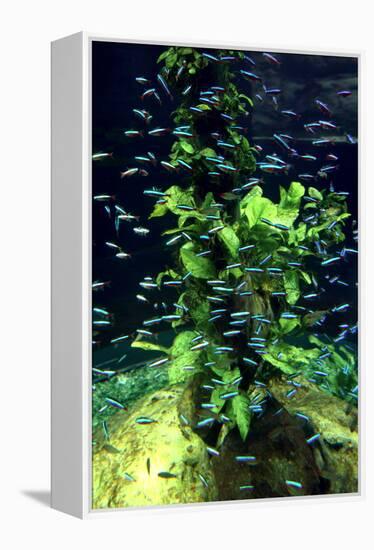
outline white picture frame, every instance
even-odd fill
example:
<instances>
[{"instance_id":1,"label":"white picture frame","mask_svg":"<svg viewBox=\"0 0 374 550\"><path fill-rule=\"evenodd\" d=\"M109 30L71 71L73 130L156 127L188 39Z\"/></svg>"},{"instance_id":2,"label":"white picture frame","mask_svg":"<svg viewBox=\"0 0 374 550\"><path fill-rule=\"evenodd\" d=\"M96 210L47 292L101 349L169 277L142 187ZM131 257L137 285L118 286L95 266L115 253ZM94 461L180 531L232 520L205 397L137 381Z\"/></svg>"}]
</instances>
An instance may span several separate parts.
<instances>
[{"instance_id":1,"label":"white picture frame","mask_svg":"<svg viewBox=\"0 0 374 550\"><path fill-rule=\"evenodd\" d=\"M106 37L82 32L58 40L52 43L52 225L52 448L51 456L52 466L52 507L80 518L87 518L117 514L121 510L91 510L91 286L92 279L91 272L91 45L93 41L123 42L151 44L156 42L141 40L137 41ZM334 495L297 498L292 505L299 505L304 499L333 498L349 500L360 498L362 494L363 475L362 464L362 400L359 404L360 417L359 424L360 442L359 491L351 495ZM195 507L216 506L259 506L277 500L277 505L293 499L271 499L187 505ZM319 54L357 57L359 64L359 87L361 68L361 54L349 52L298 51L284 50L267 45L265 49L275 52ZM161 45L220 47L228 44L181 44L165 41ZM230 44L233 49L263 51L264 47ZM181 504L159 508L165 511L177 510Z\"/></svg>"}]
</instances>

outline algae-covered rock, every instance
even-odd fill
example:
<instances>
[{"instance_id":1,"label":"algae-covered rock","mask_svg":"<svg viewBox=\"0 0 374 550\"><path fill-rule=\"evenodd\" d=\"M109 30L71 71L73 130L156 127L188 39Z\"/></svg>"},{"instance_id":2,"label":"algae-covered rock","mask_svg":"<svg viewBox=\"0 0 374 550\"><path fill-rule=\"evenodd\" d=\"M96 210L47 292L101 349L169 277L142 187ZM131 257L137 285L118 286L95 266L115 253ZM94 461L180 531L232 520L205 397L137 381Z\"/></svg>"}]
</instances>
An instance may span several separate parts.
<instances>
[{"instance_id":1,"label":"algae-covered rock","mask_svg":"<svg viewBox=\"0 0 374 550\"><path fill-rule=\"evenodd\" d=\"M309 418L308 423L298 416L298 422L302 426L308 437L320 433L320 438L311 447L315 461L319 469L321 478L326 482L325 492L330 494L339 493L353 493L358 491L358 452L357 409L352 405L323 391L300 377L297 381L302 384L295 394L291 399L285 397L290 388L285 379L273 379L269 387L276 400L283 405L290 414L301 413Z\"/></svg>"},{"instance_id":2,"label":"algae-covered rock","mask_svg":"<svg viewBox=\"0 0 374 550\"><path fill-rule=\"evenodd\" d=\"M288 397L290 389L289 381L285 378L273 378L267 389L262 391L264 399L267 395L267 405L263 414L252 419L249 437L243 442L237 429L228 434L220 448L220 456L212 459L220 500L235 500L290 496L347 493L357 492L358 483L358 451L357 412L355 408L344 401L321 390L301 377L294 380L300 386L294 396ZM257 458L251 465L238 463L234 458L238 455L250 455ZM318 432L322 435L312 444L308 444L307 439ZM301 485L295 486L285 483L288 479ZM303 414L305 418L295 414Z\"/></svg>"},{"instance_id":3,"label":"algae-covered rock","mask_svg":"<svg viewBox=\"0 0 374 550\"><path fill-rule=\"evenodd\" d=\"M185 385L177 385L154 392L136 402L128 412L120 411L108 420L108 438L97 434L93 462L93 507L99 508L156 505L224 500L345 493L357 492L358 482L358 453L357 410L346 402L325 392L301 377L293 380L297 387L296 394L289 396L290 382L284 377L271 379L267 388L254 390L267 402L263 414L253 416L248 437L243 441L237 428L226 433L226 437L220 439L218 430L199 430L197 434L190 426L196 426L198 405L201 401L199 376ZM255 456L256 460L248 464L236 460L239 455ZM205 444L218 447L219 455L209 456ZM312 444L308 444L308 438L317 433L322 435ZM289 485L289 480L299 483L299 487ZM138 423L142 419L151 423Z\"/></svg>"},{"instance_id":4,"label":"algae-covered rock","mask_svg":"<svg viewBox=\"0 0 374 550\"><path fill-rule=\"evenodd\" d=\"M108 421L108 439L98 436L93 458L93 508L127 507L200 502L217 500L217 490L214 476L204 442L181 418L180 414L191 420L194 415L194 407L190 389L186 390L183 384L151 393L139 401L128 412L120 411ZM139 423L139 419L149 419L150 423Z\"/></svg>"},{"instance_id":5,"label":"algae-covered rock","mask_svg":"<svg viewBox=\"0 0 374 550\"><path fill-rule=\"evenodd\" d=\"M137 401L144 396L162 388L169 384L167 367L161 366L156 369L145 366L116 375L112 378L96 383L92 401L92 425L94 430L101 425L103 420L107 420L116 413L118 409L108 406L105 398L109 397L119 402L127 407L131 406Z\"/></svg>"},{"instance_id":6,"label":"algae-covered rock","mask_svg":"<svg viewBox=\"0 0 374 550\"><path fill-rule=\"evenodd\" d=\"M276 403L270 403L264 415L253 418L248 438L243 442L238 431L234 430L227 436L220 450L220 456L212 460L219 490L219 495L222 500L236 500L321 494L321 490L319 472L314 460L311 448L307 445L303 431L296 420L284 410L280 414ZM250 455L257 459L253 462L248 464L239 462L234 459L239 455ZM301 484L301 488L295 488L286 484L286 480L296 481Z\"/></svg>"}]
</instances>

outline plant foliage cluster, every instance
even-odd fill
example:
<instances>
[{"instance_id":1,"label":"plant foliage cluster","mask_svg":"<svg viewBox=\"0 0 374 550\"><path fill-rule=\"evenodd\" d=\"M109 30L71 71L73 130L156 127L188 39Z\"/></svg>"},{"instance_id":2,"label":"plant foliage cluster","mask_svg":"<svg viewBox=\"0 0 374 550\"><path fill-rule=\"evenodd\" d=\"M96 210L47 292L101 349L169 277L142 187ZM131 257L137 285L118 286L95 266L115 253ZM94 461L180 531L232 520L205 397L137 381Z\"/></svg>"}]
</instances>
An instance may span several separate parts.
<instances>
[{"instance_id":1,"label":"plant foliage cluster","mask_svg":"<svg viewBox=\"0 0 374 550\"><path fill-rule=\"evenodd\" d=\"M315 283L322 264L345 239L345 224L349 215L344 197L332 191L305 186L292 180L287 187L279 186L279 201L267 198L262 181L255 181L257 151L236 121L246 119L253 107L252 100L241 88L244 79L238 79L233 58L242 62L243 53L235 51L219 51L222 62L215 63L195 49L171 47L160 56L161 74L179 103L172 116L175 127L188 128L187 135L176 135L167 161L180 173L183 166L187 167L156 203L149 218L168 216L171 227L163 233L174 258L174 265L153 278L161 290L171 285L175 303L175 314L171 322L177 333L172 346L166 349L140 338L133 342L134 347L155 351L168 359L169 379L172 383L180 382L198 374L205 377L210 416L223 421L225 431L237 427L243 439L248 435L251 419L251 397L257 382L282 373L292 378L300 374L319 383L325 390L346 399L357 382L354 354L344 343L326 341L313 333L329 316L337 313L330 309L319 309ZM210 89L212 81L217 89L211 102L201 101L201 90ZM212 133L219 133L221 149ZM307 221L311 213L315 214L313 224ZM318 378L317 371L323 371L324 377ZM316 249L316 241L324 243ZM309 294L313 302L305 301ZM216 382L208 389L212 379Z\"/></svg>"}]
</instances>

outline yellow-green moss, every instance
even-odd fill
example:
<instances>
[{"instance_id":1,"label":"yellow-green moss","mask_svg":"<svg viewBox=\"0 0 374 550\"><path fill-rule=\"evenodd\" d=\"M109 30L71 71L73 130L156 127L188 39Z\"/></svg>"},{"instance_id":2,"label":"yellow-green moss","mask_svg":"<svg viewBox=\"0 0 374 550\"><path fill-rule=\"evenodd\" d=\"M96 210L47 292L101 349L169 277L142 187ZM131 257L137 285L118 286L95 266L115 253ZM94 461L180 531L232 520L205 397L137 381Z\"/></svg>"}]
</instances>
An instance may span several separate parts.
<instances>
[{"instance_id":1,"label":"yellow-green moss","mask_svg":"<svg viewBox=\"0 0 374 550\"><path fill-rule=\"evenodd\" d=\"M109 423L109 441L100 440L94 452L93 461L93 508L114 508L200 502L217 500L217 489L205 445L201 438L180 420L179 412L184 390L184 386L173 386L172 388L158 391L138 401L128 414L120 412L113 417ZM143 426L136 423L137 417L148 417L157 421ZM158 476L159 472L170 472L178 477L167 479ZM131 474L135 481L129 481L124 478L125 473ZM202 481L199 474L208 482L208 488Z\"/></svg>"}]
</instances>

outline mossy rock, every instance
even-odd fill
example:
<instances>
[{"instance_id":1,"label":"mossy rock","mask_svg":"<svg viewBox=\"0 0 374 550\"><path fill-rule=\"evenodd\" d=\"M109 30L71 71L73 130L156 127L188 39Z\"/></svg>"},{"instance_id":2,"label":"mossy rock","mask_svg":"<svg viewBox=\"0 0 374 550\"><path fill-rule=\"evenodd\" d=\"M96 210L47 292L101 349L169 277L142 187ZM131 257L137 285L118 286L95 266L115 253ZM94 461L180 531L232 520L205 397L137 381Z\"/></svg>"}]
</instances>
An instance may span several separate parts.
<instances>
[{"instance_id":1,"label":"mossy rock","mask_svg":"<svg viewBox=\"0 0 374 550\"><path fill-rule=\"evenodd\" d=\"M286 397L290 389L289 380L285 377L271 379L267 389L256 388L255 393L269 400L264 414L253 418L248 437L244 442L236 428L228 434L220 448L220 456L211 458L217 483L220 500L234 500L345 493L355 493L358 489L358 454L357 409L344 401L323 391L302 377L295 379L300 385L295 395L290 398ZM256 457L256 462L252 466L235 462L235 455L251 455ZM320 439L310 446L306 440L315 433L321 433ZM287 485L286 480L292 480L301 483L300 489ZM308 422L295 414L300 413L310 418Z\"/></svg>"},{"instance_id":2,"label":"mossy rock","mask_svg":"<svg viewBox=\"0 0 374 550\"><path fill-rule=\"evenodd\" d=\"M354 493L358 491L358 445L357 408L341 399L326 392L300 377L295 380L302 385L291 399L285 397L290 388L286 379L275 379L270 383L269 388L275 398L290 414L301 413L309 417L309 422L297 419L309 436L319 433L321 435L318 441L311 447L315 460L320 472L320 477L326 481L325 491L330 494L345 493Z\"/></svg>"},{"instance_id":3,"label":"mossy rock","mask_svg":"<svg viewBox=\"0 0 374 550\"><path fill-rule=\"evenodd\" d=\"M131 407L134 403L144 396L169 385L168 375L168 371L167 367L162 366L156 369L145 366L115 376L111 379L96 383L93 393L92 412L92 418L93 432L101 425L103 421L116 414L118 410L107 405L106 398L109 397L121 403L127 407Z\"/></svg>"},{"instance_id":4,"label":"mossy rock","mask_svg":"<svg viewBox=\"0 0 374 550\"><path fill-rule=\"evenodd\" d=\"M93 455L93 508L117 508L201 502L217 500L217 490L215 480L205 445L202 439L183 423L180 417L181 410L189 420L193 417L193 402L191 398L191 391L181 384L152 393L135 403L128 413L121 411L112 417L108 423L109 439L105 440L101 434L96 437L97 443ZM148 424L139 424L135 421L140 417L152 418L155 422ZM168 472L176 477L160 477L159 472ZM128 473L135 481L130 481L123 476ZM200 476L207 482L207 487Z\"/></svg>"},{"instance_id":5,"label":"mossy rock","mask_svg":"<svg viewBox=\"0 0 374 550\"><path fill-rule=\"evenodd\" d=\"M212 459L221 500L236 500L269 498L312 495L324 493L320 481L318 468L314 461L312 451L306 442L305 434L295 418L285 410L278 414L279 405L275 402L270 402L264 414L253 418L248 438L243 441L237 429L230 432L220 449L220 456ZM254 464L239 463L234 459L238 455L250 455L256 457ZM286 480L292 480L301 483L301 488L295 489L286 484Z\"/></svg>"}]
</instances>

